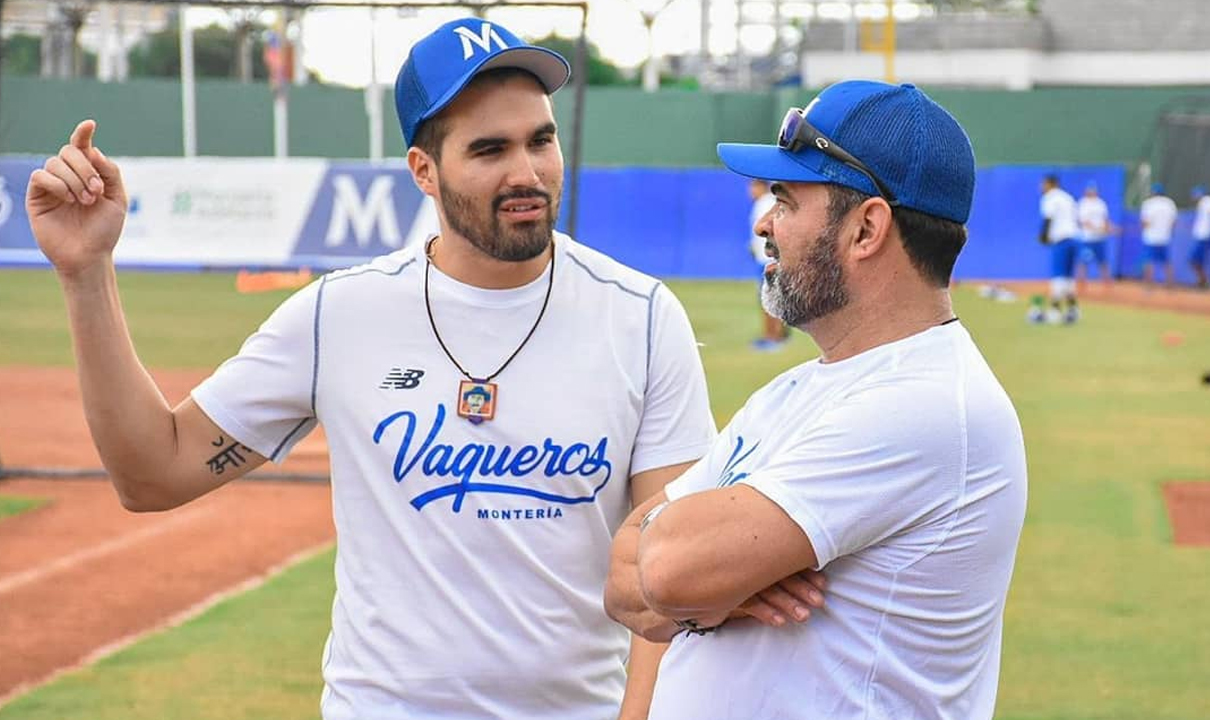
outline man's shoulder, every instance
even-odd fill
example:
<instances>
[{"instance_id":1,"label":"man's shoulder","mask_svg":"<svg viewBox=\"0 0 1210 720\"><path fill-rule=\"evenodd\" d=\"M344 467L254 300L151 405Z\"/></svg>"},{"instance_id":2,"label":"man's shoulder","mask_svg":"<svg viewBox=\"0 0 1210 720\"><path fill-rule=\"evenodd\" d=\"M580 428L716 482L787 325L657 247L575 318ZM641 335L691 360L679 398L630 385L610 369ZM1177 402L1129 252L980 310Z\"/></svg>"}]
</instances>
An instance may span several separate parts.
<instances>
[{"instance_id":1,"label":"man's shoulder","mask_svg":"<svg viewBox=\"0 0 1210 720\"><path fill-rule=\"evenodd\" d=\"M567 261L569 275L582 286L608 292L616 291L639 298L650 299L662 283L656 278L624 264L604 253L577 242L568 236L559 234L556 239L563 247L563 256Z\"/></svg>"},{"instance_id":2,"label":"man's shoulder","mask_svg":"<svg viewBox=\"0 0 1210 720\"><path fill-rule=\"evenodd\" d=\"M420 251L416 248L405 248L389 254L375 257L364 263L346 268L333 270L325 278L325 284L330 288L338 288L342 291L351 291L355 288L375 285L375 280L385 280L399 277L419 267Z\"/></svg>"}]
</instances>

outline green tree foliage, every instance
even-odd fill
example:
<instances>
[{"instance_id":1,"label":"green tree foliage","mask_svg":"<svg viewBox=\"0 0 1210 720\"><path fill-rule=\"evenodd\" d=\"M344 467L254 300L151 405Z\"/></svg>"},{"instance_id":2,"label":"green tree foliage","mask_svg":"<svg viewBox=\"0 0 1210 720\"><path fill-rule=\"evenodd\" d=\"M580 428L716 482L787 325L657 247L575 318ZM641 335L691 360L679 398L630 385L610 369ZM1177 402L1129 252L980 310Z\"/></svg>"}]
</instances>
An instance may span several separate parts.
<instances>
[{"instance_id":1,"label":"green tree foliage","mask_svg":"<svg viewBox=\"0 0 1210 720\"><path fill-rule=\"evenodd\" d=\"M18 33L0 41L0 65L4 73L18 75L39 75L41 71L41 38L35 35ZM82 72L84 77L92 77L96 76L97 54L83 49L82 62Z\"/></svg>"},{"instance_id":2,"label":"green tree foliage","mask_svg":"<svg viewBox=\"0 0 1210 720\"><path fill-rule=\"evenodd\" d=\"M622 85L633 84L618 67L601 58L599 49L593 43L589 43L587 48L588 62L587 85ZM559 37L553 34L534 42L534 44L557 52L562 55L570 62L574 64L576 55L576 40Z\"/></svg>"},{"instance_id":3,"label":"green tree foliage","mask_svg":"<svg viewBox=\"0 0 1210 720\"><path fill-rule=\"evenodd\" d=\"M35 35L18 33L0 42L0 56L2 56L2 66L5 73L21 75L38 75L40 68L40 58L41 38Z\"/></svg>"},{"instance_id":4,"label":"green tree foliage","mask_svg":"<svg viewBox=\"0 0 1210 720\"><path fill-rule=\"evenodd\" d=\"M175 24L163 30L149 35L129 53L130 76L135 77L177 77L180 72L180 49L179 31ZM195 62L195 72L198 77L229 78L236 76L236 39L232 31L216 24L195 30L193 39ZM263 41L258 31L253 43L253 78L264 81L268 76L263 59Z\"/></svg>"}]
</instances>

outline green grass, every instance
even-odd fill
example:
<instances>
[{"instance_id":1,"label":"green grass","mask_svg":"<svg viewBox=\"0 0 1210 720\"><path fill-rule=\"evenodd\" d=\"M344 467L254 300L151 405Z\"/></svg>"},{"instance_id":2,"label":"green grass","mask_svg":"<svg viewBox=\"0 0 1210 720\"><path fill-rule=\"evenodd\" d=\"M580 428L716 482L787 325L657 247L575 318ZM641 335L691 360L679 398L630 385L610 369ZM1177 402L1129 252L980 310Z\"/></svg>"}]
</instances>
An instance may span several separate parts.
<instances>
[{"instance_id":1,"label":"green grass","mask_svg":"<svg viewBox=\"0 0 1210 720\"><path fill-rule=\"evenodd\" d=\"M31 510L44 504L47 500L40 498L31 498L15 496L0 495L0 521L7 517L10 517L26 511Z\"/></svg>"},{"instance_id":2,"label":"green grass","mask_svg":"<svg viewBox=\"0 0 1210 720\"><path fill-rule=\"evenodd\" d=\"M234 292L234 275L227 273L207 273L192 275L161 273L124 273L119 274L119 285L130 330L144 364L159 368L210 368L237 352L244 338L254 330L289 293L282 291L242 295ZM14 364L69 367L74 364L65 306L57 280L49 270L0 270L0 366Z\"/></svg>"},{"instance_id":3,"label":"green grass","mask_svg":"<svg viewBox=\"0 0 1210 720\"><path fill-rule=\"evenodd\" d=\"M220 603L200 617L177 628L153 636L91 666L72 673L1 708L0 717L10 720L85 718L92 720L277 720L318 717L318 704L322 683L318 672L320 652L327 632L332 598L332 567L335 553L329 551L299 564L252 591Z\"/></svg>"},{"instance_id":4,"label":"green grass","mask_svg":"<svg viewBox=\"0 0 1210 720\"><path fill-rule=\"evenodd\" d=\"M1210 367L1210 318L1092 305L1076 327L1036 327L1024 323L1025 303L992 303L961 287L955 294L955 307L1015 402L1024 428L1030 468L1030 502L1007 611L997 718L1008 720L1191 720L1210 717L1210 601L1210 549L1174 548L1159 489L1163 481L1210 478L1210 390L1198 381ZM320 687L319 660L333 590L330 554L296 567L253 593L229 601L179 629L169 631L38 690L0 710L0 720L78 717L142 719L161 718L315 717ZM238 296L231 276L127 275L122 287L143 360L164 367L205 367L222 361L283 296ZM746 347L760 326L751 282L672 283L689 311L701 343L716 417L724 423L750 393L777 373L817 354L814 344L799 333L780 354L755 354ZM69 342L54 280L44 273L0 271L0 363L71 364ZM1159 336L1170 329L1185 333L1180 347L1165 347Z\"/></svg>"}]
</instances>

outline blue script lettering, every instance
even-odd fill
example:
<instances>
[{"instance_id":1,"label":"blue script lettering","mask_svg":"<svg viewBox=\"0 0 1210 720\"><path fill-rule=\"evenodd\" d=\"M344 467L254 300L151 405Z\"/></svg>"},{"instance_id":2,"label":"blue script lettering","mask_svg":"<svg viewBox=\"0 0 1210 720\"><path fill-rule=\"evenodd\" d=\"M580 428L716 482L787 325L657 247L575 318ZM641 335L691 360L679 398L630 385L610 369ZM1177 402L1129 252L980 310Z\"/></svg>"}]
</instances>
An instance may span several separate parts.
<instances>
[{"instance_id":1,"label":"blue script lettering","mask_svg":"<svg viewBox=\"0 0 1210 720\"><path fill-rule=\"evenodd\" d=\"M410 502L418 511L429 503L453 495L453 512L460 512L465 496L472 493L494 493L524 496L561 504L576 504L594 502L598 493L607 485L612 475L612 466L607 454L608 439L602 436L595 446L580 442L564 447L546 437L540 445L524 445L519 448L471 443L457 447L437 441L446 416L444 404L438 404L433 424L414 450L412 445L417 437L418 418L414 411L402 411L390 415L379 422L373 434L374 444L381 444L388 429L398 423L402 424L402 434L394 460L393 474L398 484L418 465L422 474L429 477L452 478L458 480L427 491L413 498ZM545 478L604 475L588 495L561 494L523 485L483 482L484 478L524 477L540 471Z\"/></svg>"}]
</instances>

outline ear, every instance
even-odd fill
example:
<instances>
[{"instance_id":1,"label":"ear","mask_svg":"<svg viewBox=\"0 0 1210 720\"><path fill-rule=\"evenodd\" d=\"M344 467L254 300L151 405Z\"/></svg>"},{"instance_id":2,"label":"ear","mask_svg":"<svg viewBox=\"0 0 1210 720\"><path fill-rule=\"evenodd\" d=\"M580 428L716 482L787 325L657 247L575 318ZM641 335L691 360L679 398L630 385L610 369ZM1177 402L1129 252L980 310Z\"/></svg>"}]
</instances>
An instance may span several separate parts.
<instances>
[{"instance_id":1,"label":"ear","mask_svg":"<svg viewBox=\"0 0 1210 720\"><path fill-rule=\"evenodd\" d=\"M407 151L407 164L419 189L426 194L434 198L438 197L438 164L429 154L417 147L413 146Z\"/></svg>"},{"instance_id":2,"label":"ear","mask_svg":"<svg viewBox=\"0 0 1210 720\"><path fill-rule=\"evenodd\" d=\"M857 208L856 219L859 224L856 237L852 245L853 257L858 260L870 258L879 254L885 247L894 227L892 210L886 201L879 197L873 197L868 199Z\"/></svg>"}]
</instances>

